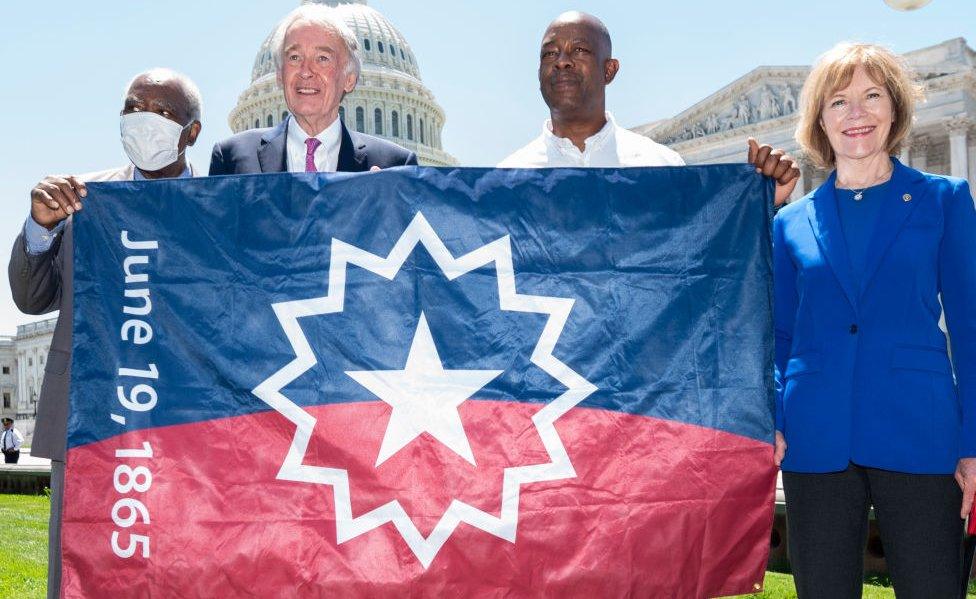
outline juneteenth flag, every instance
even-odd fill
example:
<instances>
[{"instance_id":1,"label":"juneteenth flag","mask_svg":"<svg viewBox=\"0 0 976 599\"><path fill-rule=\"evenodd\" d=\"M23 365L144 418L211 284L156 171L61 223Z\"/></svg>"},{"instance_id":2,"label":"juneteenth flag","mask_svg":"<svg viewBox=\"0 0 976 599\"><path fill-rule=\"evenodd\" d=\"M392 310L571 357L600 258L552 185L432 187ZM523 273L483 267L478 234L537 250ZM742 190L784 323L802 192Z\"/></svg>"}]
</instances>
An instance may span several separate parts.
<instances>
[{"instance_id":1,"label":"juneteenth flag","mask_svg":"<svg viewBox=\"0 0 976 599\"><path fill-rule=\"evenodd\" d=\"M63 532L63 595L73 597L401 597L452 596L709 597L750 592L762 581L773 514L770 185L744 164L687 168L521 170L401 168L370 174L290 174L91 184L85 210L75 216L74 336Z\"/></svg>"}]
</instances>

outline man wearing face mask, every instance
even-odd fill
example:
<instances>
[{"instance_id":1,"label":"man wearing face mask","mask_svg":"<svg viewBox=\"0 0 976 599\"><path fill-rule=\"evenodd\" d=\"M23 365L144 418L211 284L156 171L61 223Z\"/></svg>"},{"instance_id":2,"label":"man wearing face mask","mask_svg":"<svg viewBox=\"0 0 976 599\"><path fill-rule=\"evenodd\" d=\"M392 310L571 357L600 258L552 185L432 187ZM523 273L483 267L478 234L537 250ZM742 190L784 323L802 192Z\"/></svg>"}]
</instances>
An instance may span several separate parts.
<instances>
[{"instance_id":1,"label":"man wearing face mask","mask_svg":"<svg viewBox=\"0 0 976 599\"><path fill-rule=\"evenodd\" d=\"M197 87L188 77L170 70L157 68L136 75L126 88L121 116L121 142L131 163L123 167L82 175L54 175L46 177L31 190L31 212L15 242L8 267L9 280L14 301L20 310L29 314L41 314L60 310L45 370L45 376L37 407L37 422L31 449L32 455L51 459L51 506L49 539L48 597L59 597L61 567L60 532L64 474L72 334L73 229L71 215L83 208L87 182L123 181L186 177L194 175L185 157L186 148L194 143L201 130L201 98Z\"/></svg>"}]
</instances>

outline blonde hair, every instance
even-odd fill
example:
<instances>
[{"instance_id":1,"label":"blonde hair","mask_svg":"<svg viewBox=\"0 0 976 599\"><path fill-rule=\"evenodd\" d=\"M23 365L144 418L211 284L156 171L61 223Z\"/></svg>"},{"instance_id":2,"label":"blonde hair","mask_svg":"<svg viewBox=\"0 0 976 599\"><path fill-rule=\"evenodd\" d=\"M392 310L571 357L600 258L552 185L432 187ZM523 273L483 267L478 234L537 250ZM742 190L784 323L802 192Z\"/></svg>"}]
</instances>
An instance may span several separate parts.
<instances>
[{"instance_id":1,"label":"blonde hair","mask_svg":"<svg viewBox=\"0 0 976 599\"><path fill-rule=\"evenodd\" d=\"M821 56L813 67L805 82L800 95L800 117L795 138L808 157L820 168L833 168L836 157L821 123L821 114L825 100L839 90L846 88L850 83L857 67L863 67L874 82L885 87L892 101L893 122L887 141L887 150L890 156L898 154L912 127L916 102L924 100L922 86L917 83L913 72L901 58L886 48L874 44L842 42Z\"/></svg>"}]
</instances>

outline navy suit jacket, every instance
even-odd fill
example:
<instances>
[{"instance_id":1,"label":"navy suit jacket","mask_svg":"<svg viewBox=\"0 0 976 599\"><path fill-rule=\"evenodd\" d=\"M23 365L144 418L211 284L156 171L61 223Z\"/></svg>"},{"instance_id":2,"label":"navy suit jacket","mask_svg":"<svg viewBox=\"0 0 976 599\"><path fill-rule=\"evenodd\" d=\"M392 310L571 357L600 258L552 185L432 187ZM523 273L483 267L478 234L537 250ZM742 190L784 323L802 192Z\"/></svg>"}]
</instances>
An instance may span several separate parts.
<instances>
[{"instance_id":1,"label":"navy suit jacket","mask_svg":"<svg viewBox=\"0 0 976 599\"><path fill-rule=\"evenodd\" d=\"M830 472L844 470L850 463L908 473L952 474L959 458L976 456L976 211L967 183L960 179L922 173L893 160L894 170L883 203L868 249L863 281L853 277L834 193L835 174L811 194L781 209L773 223L777 394L777 427L788 441L783 470L798 472ZM955 378L939 322L943 307L950 336Z\"/></svg>"},{"instance_id":2,"label":"navy suit jacket","mask_svg":"<svg viewBox=\"0 0 976 599\"><path fill-rule=\"evenodd\" d=\"M286 149L286 128L291 116L275 127L255 129L242 132L215 144L211 159L209 175L287 172ZM373 166L384 168L417 164L417 157L414 153L394 143L372 136L356 132L350 132L342 122L341 127L341 139L337 167L338 172L356 172L367 171Z\"/></svg>"}]
</instances>

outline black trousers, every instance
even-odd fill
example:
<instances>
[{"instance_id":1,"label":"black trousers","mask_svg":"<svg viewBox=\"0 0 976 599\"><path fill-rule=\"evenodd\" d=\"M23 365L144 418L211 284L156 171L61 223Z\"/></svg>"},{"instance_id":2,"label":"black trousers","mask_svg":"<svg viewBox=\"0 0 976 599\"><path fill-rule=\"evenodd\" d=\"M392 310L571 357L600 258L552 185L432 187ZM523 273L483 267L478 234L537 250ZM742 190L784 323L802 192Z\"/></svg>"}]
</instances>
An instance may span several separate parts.
<instances>
[{"instance_id":1,"label":"black trousers","mask_svg":"<svg viewBox=\"0 0 976 599\"><path fill-rule=\"evenodd\" d=\"M869 508L874 507L890 577L898 599L954 598L958 596L962 575L963 521L959 516L962 494L953 476L908 474L863 467L852 464L843 472L817 474L782 472L786 500L789 558L799 599L833 599L860 598L863 584L863 556L867 535Z\"/></svg>"},{"instance_id":2,"label":"black trousers","mask_svg":"<svg viewBox=\"0 0 976 599\"><path fill-rule=\"evenodd\" d=\"M14 464L18 463L20 455L20 450L15 451L12 450L8 451L3 451L4 458L4 462L10 464Z\"/></svg>"},{"instance_id":3,"label":"black trousers","mask_svg":"<svg viewBox=\"0 0 976 599\"><path fill-rule=\"evenodd\" d=\"M65 464L64 460L51 459L51 509L49 519L48 578L47 599L60 599L62 560L61 539Z\"/></svg>"}]
</instances>

